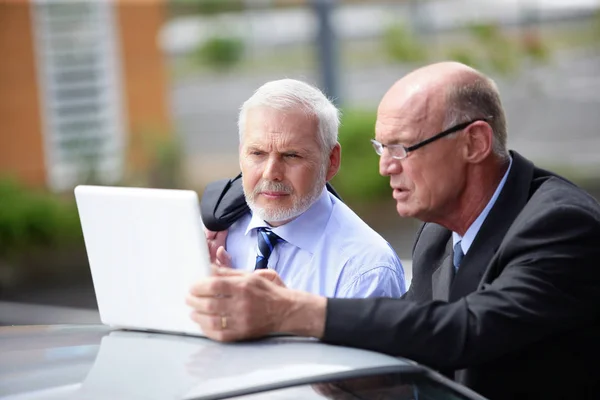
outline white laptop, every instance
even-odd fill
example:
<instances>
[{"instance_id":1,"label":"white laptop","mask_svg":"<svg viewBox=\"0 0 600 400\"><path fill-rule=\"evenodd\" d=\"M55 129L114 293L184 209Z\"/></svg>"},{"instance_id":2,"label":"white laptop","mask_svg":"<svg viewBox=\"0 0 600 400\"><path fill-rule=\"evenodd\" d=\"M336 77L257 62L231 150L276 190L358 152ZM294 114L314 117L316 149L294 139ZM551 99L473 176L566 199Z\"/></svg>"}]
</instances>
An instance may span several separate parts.
<instances>
[{"instance_id":1,"label":"white laptop","mask_svg":"<svg viewBox=\"0 0 600 400\"><path fill-rule=\"evenodd\" d=\"M185 303L185 298L194 282L210 274L209 254L200 214L198 196L194 191L81 185L75 188L75 194L101 320L104 324L118 328L202 335L200 328L189 317L191 310Z\"/></svg>"}]
</instances>

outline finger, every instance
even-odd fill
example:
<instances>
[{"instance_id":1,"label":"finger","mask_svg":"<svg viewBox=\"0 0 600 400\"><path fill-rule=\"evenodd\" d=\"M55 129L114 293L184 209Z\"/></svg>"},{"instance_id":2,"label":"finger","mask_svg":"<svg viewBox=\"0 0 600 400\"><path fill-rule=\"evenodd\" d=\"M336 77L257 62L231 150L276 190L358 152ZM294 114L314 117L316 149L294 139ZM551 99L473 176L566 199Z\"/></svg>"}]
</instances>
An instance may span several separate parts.
<instances>
[{"instance_id":1,"label":"finger","mask_svg":"<svg viewBox=\"0 0 600 400\"><path fill-rule=\"evenodd\" d=\"M227 252L223 246L221 246L217 249L216 256L216 260L217 264L223 267L227 267L230 268L232 267L231 262L231 257Z\"/></svg>"},{"instance_id":2,"label":"finger","mask_svg":"<svg viewBox=\"0 0 600 400\"><path fill-rule=\"evenodd\" d=\"M209 315L226 315L227 303L227 298L223 297L199 297L191 295L187 295L185 300L186 304L192 308L196 312L200 314Z\"/></svg>"},{"instance_id":3,"label":"finger","mask_svg":"<svg viewBox=\"0 0 600 400\"><path fill-rule=\"evenodd\" d=\"M212 268L212 271L214 275L225 276L244 276L249 275L249 273L241 270L237 270L229 267L219 266L221 265L214 264Z\"/></svg>"},{"instance_id":4,"label":"finger","mask_svg":"<svg viewBox=\"0 0 600 400\"><path fill-rule=\"evenodd\" d=\"M215 239L222 242L224 244L228 234L228 230L225 230L221 231L215 232Z\"/></svg>"},{"instance_id":5,"label":"finger","mask_svg":"<svg viewBox=\"0 0 600 400\"><path fill-rule=\"evenodd\" d=\"M286 287L285 283L284 283L280 277L275 271L268 269L260 269L255 271L254 270L254 274L266 279L282 287Z\"/></svg>"},{"instance_id":6,"label":"finger","mask_svg":"<svg viewBox=\"0 0 600 400\"><path fill-rule=\"evenodd\" d=\"M202 330L203 334L211 339L223 342L232 342L244 338L241 334L235 330L235 325L233 325L231 319L227 318L226 326L223 329L223 321L220 316L206 315L193 312L190 315L191 319L199 325Z\"/></svg>"},{"instance_id":7,"label":"finger","mask_svg":"<svg viewBox=\"0 0 600 400\"><path fill-rule=\"evenodd\" d=\"M215 239L219 232L215 231L208 230L205 226L204 230L206 238L210 240L213 239Z\"/></svg>"},{"instance_id":8,"label":"finger","mask_svg":"<svg viewBox=\"0 0 600 400\"><path fill-rule=\"evenodd\" d=\"M230 296L234 291L233 287L235 283L231 281L231 278L216 276L213 276L199 280L190 288L190 293L195 296L202 297L228 296Z\"/></svg>"},{"instance_id":9,"label":"finger","mask_svg":"<svg viewBox=\"0 0 600 400\"><path fill-rule=\"evenodd\" d=\"M217 261L217 257L216 255L218 248L218 244L213 240L209 240L207 241L209 252L211 264Z\"/></svg>"}]
</instances>

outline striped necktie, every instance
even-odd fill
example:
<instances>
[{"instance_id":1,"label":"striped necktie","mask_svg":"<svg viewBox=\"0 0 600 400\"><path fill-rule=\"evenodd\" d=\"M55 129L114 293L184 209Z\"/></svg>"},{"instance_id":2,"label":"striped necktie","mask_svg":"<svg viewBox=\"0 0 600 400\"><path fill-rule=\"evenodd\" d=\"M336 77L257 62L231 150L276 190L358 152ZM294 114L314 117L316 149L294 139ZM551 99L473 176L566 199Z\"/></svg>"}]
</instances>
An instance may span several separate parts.
<instances>
[{"instance_id":1,"label":"striped necktie","mask_svg":"<svg viewBox=\"0 0 600 400\"><path fill-rule=\"evenodd\" d=\"M268 260L275 246L283 239L267 228L262 227L257 229L258 253L256 260L255 269L267 269Z\"/></svg>"},{"instance_id":2,"label":"striped necktie","mask_svg":"<svg viewBox=\"0 0 600 400\"><path fill-rule=\"evenodd\" d=\"M464 256L463 249L462 251L461 241L458 241L454 246L453 250L454 250L453 258L453 262L455 270L456 271L457 271L462 260Z\"/></svg>"}]
</instances>

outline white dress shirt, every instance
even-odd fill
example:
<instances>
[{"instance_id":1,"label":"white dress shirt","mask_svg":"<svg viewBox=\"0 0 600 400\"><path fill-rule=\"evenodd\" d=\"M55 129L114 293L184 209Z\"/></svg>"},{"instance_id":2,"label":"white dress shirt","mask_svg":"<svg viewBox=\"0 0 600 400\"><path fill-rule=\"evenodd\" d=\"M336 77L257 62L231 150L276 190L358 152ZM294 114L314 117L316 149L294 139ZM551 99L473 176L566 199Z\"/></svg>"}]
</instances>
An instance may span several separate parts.
<instances>
[{"instance_id":1,"label":"white dress shirt","mask_svg":"<svg viewBox=\"0 0 600 400\"><path fill-rule=\"evenodd\" d=\"M400 260L389 244L341 201L324 189L317 201L305 212L287 224L270 229L284 240L277 244L268 260L268 268L275 270L288 287L330 297L398 297L405 292L404 272ZM257 235L256 228L269 226L266 222L248 213L237 221L230 227L225 247L231 256L233 268L250 271L254 270L257 252Z\"/></svg>"}]
</instances>

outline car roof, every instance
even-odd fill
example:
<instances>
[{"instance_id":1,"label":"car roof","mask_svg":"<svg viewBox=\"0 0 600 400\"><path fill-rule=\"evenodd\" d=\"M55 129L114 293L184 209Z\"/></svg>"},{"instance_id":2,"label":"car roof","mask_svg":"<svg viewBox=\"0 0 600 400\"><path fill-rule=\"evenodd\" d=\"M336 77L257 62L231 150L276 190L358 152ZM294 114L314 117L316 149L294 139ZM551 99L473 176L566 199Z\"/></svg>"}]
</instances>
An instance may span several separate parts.
<instances>
[{"instance_id":1,"label":"car roof","mask_svg":"<svg viewBox=\"0 0 600 400\"><path fill-rule=\"evenodd\" d=\"M29 326L0 328L0 393L14 399L63 398L83 397L96 398L146 398L217 398L229 394L241 394L269 388L283 387L293 383L310 383L324 376L339 378L354 376L360 371L391 371L422 372L424 368L410 361L370 351L325 344L313 339L288 336L280 336L239 343L219 343L205 338L168 334L114 330L101 326Z\"/></svg>"}]
</instances>

